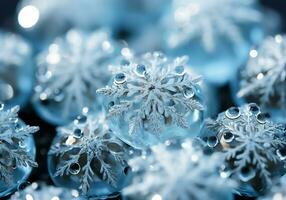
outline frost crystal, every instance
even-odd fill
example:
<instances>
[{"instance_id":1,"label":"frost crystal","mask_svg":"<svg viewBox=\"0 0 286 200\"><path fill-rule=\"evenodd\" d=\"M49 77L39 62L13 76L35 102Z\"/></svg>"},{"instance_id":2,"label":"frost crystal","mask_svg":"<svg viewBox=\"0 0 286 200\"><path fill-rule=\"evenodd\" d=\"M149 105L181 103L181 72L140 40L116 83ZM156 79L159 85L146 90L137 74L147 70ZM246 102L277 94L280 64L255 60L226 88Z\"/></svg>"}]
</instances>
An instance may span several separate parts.
<instances>
[{"instance_id":1,"label":"frost crystal","mask_svg":"<svg viewBox=\"0 0 286 200\"><path fill-rule=\"evenodd\" d=\"M58 137L49 152L49 155L56 157L56 170L52 177L61 177L65 178L66 176L75 177L70 180L72 182L77 179L77 183L80 189L84 194L88 193L94 183L103 181L115 188L120 187L118 183L122 177L126 164L125 162L127 149L125 144L123 143L113 135L106 122L105 116L102 113L98 116L93 115L85 116L81 116L71 124L67 126L58 128ZM74 184L72 187L76 187Z\"/></svg>"},{"instance_id":2,"label":"frost crystal","mask_svg":"<svg viewBox=\"0 0 286 200\"><path fill-rule=\"evenodd\" d=\"M285 150L286 145L285 134L285 128L283 125L274 123L270 121L267 114L261 112L259 107L256 104L252 103L238 108L234 107L230 108L226 111L220 114L216 120L207 119L205 124L206 128L214 133L214 135L209 135L207 139L207 144L212 148L216 147L223 152L226 163L226 172L243 182L251 182L255 180L259 180L259 186L255 185L256 191L271 186L271 178L280 172L274 171L278 169L286 157Z\"/></svg>"},{"instance_id":3,"label":"frost crystal","mask_svg":"<svg viewBox=\"0 0 286 200\"><path fill-rule=\"evenodd\" d=\"M285 66L286 62L286 50L285 52L286 44L286 36L276 35L278 36L267 38L257 50L250 50L250 58L248 63L245 69L241 72L240 90L238 93L238 97L245 97L245 98L257 101L260 104L264 106L276 107L286 109L286 70Z\"/></svg>"},{"instance_id":4,"label":"frost crystal","mask_svg":"<svg viewBox=\"0 0 286 200\"><path fill-rule=\"evenodd\" d=\"M7 184L12 184L12 181L15 180L14 173L17 168L26 167L36 167L38 166L30 152L29 153L25 145L25 144L32 133L38 132L38 127L36 127L25 125L23 123L18 117L19 106L17 106L12 108L8 110L3 110L4 105L1 103L0 114L0 150L1 154L0 163L0 180Z\"/></svg>"},{"instance_id":5,"label":"frost crystal","mask_svg":"<svg viewBox=\"0 0 286 200\"><path fill-rule=\"evenodd\" d=\"M80 200L78 191L74 190L70 190L56 187L52 186L48 186L42 183L38 184L39 183L33 183L22 191L20 191L16 192L11 198L10 200Z\"/></svg>"},{"instance_id":6,"label":"frost crystal","mask_svg":"<svg viewBox=\"0 0 286 200\"><path fill-rule=\"evenodd\" d=\"M198 37L201 38L203 44L206 50L213 51L216 45L217 36L221 36L225 37L232 42L237 44L244 41L240 26L242 24L257 22L261 20L261 14L253 8L256 2L255 0L203 0L174 0L171 10L168 22L171 32L168 39L168 42L171 47L175 47L182 44L186 43L190 40ZM173 23L169 23L171 19Z\"/></svg>"},{"instance_id":7,"label":"frost crystal","mask_svg":"<svg viewBox=\"0 0 286 200\"><path fill-rule=\"evenodd\" d=\"M37 78L38 80L38 84L35 88L36 93L35 96L36 101L41 101L42 106L48 109L53 109L66 121L72 119L81 113L84 106L91 107L95 102L99 102L95 92L99 88L106 84L109 80L109 76L107 68L107 64L116 53L115 45L109 38L108 33L102 30L97 31L89 34L81 32L77 30L72 30L67 33L65 37L56 39L49 47L47 51L42 53L39 57Z\"/></svg>"},{"instance_id":8,"label":"frost crystal","mask_svg":"<svg viewBox=\"0 0 286 200\"><path fill-rule=\"evenodd\" d=\"M182 145L183 149L169 149L162 145L152 147L152 151L151 155L133 158L128 162L134 174L132 183L123 190L123 195L133 197L139 200L143 199L150 200L155 200L159 199L168 200L190 200L211 199L215 200L224 199L228 200L232 198L232 189L233 183L220 177L218 170L221 160L219 155L206 156L199 150L195 149L190 141L185 141Z\"/></svg>"},{"instance_id":9,"label":"frost crystal","mask_svg":"<svg viewBox=\"0 0 286 200\"><path fill-rule=\"evenodd\" d=\"M202 111L204 109L202 102L200 91L200 77L190 77L186 69L187 57L180 57L173 60L168 60L161 52L146 53L142 58L129 60L126 65L119 67L120 68L114 76L114 80L112 85L98 90L97 92L111 97L112 101L109 105L108 115L112 118L122 120L129 125L127 131L131 136L140 133L143 129L157 135L163 134L163 131L166 130L166 125L173 125L185 129L190 127L191 123L188 117L194 113Z\"/></svg>"}]
</instances>

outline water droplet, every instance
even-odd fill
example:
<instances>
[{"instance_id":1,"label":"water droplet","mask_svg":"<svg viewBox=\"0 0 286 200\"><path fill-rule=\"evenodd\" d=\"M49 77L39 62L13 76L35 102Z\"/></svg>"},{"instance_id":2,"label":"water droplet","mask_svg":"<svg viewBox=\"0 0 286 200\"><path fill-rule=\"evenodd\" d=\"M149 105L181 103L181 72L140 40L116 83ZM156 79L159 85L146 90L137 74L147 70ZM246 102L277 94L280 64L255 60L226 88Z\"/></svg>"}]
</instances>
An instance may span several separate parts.
<instances>
[{"instance_id":1,"label":"water droplet","mask_svg":"<svg viewBox=\"0 0 286 200\"><path fill-rule=\"evenodd\" d=\"M248 105L249 110L252 114L256 114L260 112L260 109L258 105L254 103L252 103Z\"/></svg>"},{"instance_id":2,"label":"water droplet","mask_svg":"<svg viewBox=\"0 0 286 200\"><path fill-rule=\"evenodd\" d=\"M64 92L62 90L58 89L57 88L54 92L54 99L56 102L60 102L64 100L63 99L65 98Z\"/></svg>"},{"instance_id":3,"label":"water droplet","mask_svg":"<svg viewBox=\"0 0 286 200\"><path fill-rule=\"evenodd\" d=\"M258 122L262 124L265 124L266 123L268 118L270 118L270 115L267 113L259 113L256 117Z\"/></svg>"},{"instance_id":4,"label":"water droplet","mask_svg":"<svg viewBox=\"0 0 286 200\"><path fill-rule=\"evenodd\" d=\"M80 165L77 163L72 163L69 167L69 172L74 175L80 174L79 173L81 169Z\"/></svg>"},{"instance_id":5,"label":"water droplet","mask_svg":"<svg viewBox=\"0 0 286 200\"><path fill-rule=\"evenodd\" d=\"M81 115L77 117L77 122L81 124L85 123L87 120L87 116L83 115Z\"/></svg>"},{"instance_id":6,"label":"water droplet","mask_svg":"<svg viewBox=\"0 0 286 200\"><path fill-rule=\"evenodd\" d=\"M226 143L231 143L234 139L234 135L230 132L228 131L223 133L223 138Z\"/></svg>"},{"instance_id":7,"label":"water droplet","mask_svg":"<svg viewBox=\"0 0 286 200\"><path fill-rule=\"evenodd\" d=\"M277 156L281 159L279 160L285 160L286 158L286 148L280 148L282 149L277 149L276 152Z\"/></svg>"},{"instance_id":8,"label":"water droplet","mask_svg":"<svg viewBox=\"0 0 286 200\"><path fill-rule=\"evenodd\" d=\"M73 134L75 138L82 138L83 136L83 131L82 130L77 128L77 129L74 130Z\"/></svg>"},{"instance_id":9,"label":"water droplet","mask_svg":"<svg viewBox=\"0 0 286 200\"><path fill-rule=\"evenodd\" d=\"M23 190L30 185L30 183L26 181L22 182L19 182L17 189L18 191L22 191Z\"/></svg>"},{"instance_id":10,"label":"water droplet","mask_svg":"<svg viewBox=\"0 0 286 200\"><path fill-rule=\"evenodd\" d=\"M241 113L239 108L235 107L232 107L228 109L225 113L226 117L230 119L235 119L239 117L240 117Z\"/></svg>"},{"instance_id":11,"label":"water droplet","mask_svg":"<svg viewBox=\"0 0 286 200\"><path fill-rule=\"evenodd\" d=\"M185 88L184 92L184 96L188 99L189 99L195 96L195 92L193 88L191 88L187 87L189 88Z\"/></svg>"},{"instance_id":12,"label":"water droplet","mask_svg":"<svg viewBox=\"0 0 286 200\"><path fill-rule=\"evenodd\" d=\"M183 66L179 65L181 66L176 66L175 69L175 73L180 76L183 76L185 74L185 70L184 66Z\"/></svg>"},{"instance_id":13,"label":"water droplet","mask_svg":"<svg viewBox=\"0 0 286 200\"><path fill-rule=\"evenodd\" d=\"M255 177L256 173L254 169L250 167L243 167L240 171L239 176L240 180L244 182L247 182Z\"/></svg>"},{"instance_id":14,"label":"water droplet","mask_svg":"<svg viewBox=\"0 0 286 200\"><path fill-rule=\"evenodd\" d=\"M1 90L0 96L0 100L5 101L10 99L14 97L14 91L13 87L9 84L5 83L0 83L0 92Z\"/></svg>"},{"instance_id":15,"label":"water droplet","mask_svg":"<svg viewBox=\"0 0 286 200\"><path fill-rule=\"evenodd\" d=\"M117 84L122 84L127 81L125 80L127 79L125 74L123 73L119 73L115 75L114 79L114 83Z\"/></svg>"},{"instance_id":16,"label":"water droplet","mask_svg":"<svg viewBox=\"0 0 286 200\"><path fill-rule=\"evenodd\" d=\"M212 148L216 146L217 146L218 142L218 138L215 136L212 136L208 137L207 141L207 145Z\"/></svg>"},{"instance_id":17,"label":"water droplet","mask_svg":"<svg viewBox=\"0 0 286 200\"><path fill-rule=\"evenodd\" d=\"M18 144L20 148L26 148L26 144L25 141L19 141Z\"/></svg>"},{"instance_id":18,"label":"water droplet","mask_svg":"<svg viewBox=\"0 0 286 200\"><path fill-rule=\"evenodd\" d=\"M138 76L143 77L144 77L146 72L146 68L145 65L141 64L138 64L136 67L135 72Z\"/></svg>"}]
</instances>

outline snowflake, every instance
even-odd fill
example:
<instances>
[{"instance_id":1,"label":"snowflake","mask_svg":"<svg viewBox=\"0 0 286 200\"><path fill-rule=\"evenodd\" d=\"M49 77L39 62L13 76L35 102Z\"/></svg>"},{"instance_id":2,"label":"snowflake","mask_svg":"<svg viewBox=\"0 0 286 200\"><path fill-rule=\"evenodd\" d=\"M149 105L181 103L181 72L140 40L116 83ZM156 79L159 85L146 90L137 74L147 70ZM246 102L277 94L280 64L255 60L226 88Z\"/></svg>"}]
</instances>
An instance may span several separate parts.
<instances>
[{"instance_id":1,"label":"snowflake","mask_svg":"<svg viewBox=\"0 0 286 200\"><path fill-rule=\"evenodd\" d=\"M170 200L188 200L211 199L215 200L224 199L232 199L232 188L234 184L232 181L219 177L218 168L222 161L219 155L214 154L210 156L203 155L201 151L192 147L192 142L188 141L184 141L182 144L182 149L170 149L162 144L157 146L152 147L152 153L147 156L135 157L128 162L134 174L131 184L122 190L124 196L136 197L136 199L142 199L155 200L159 199Z\"/></svg>"},{"instance_id":2,"label":"snowflake","mask_svg":"<svg viewBox=\"0 0 286 200\"><path fill-rule=\"evenodd\" d=\"M258 198L258 200L285 200L286 196L286 176L284 175L280 180L276 182L276 183L267 194L263 196Z\"/></svg>"},{"instance_id":3,"label":"snowflake","mask_svg":"<svg viewBox=\"0 0 286 200\"><path fill-rule=\"evenodd\" d=\"M37 183L35 182L23 190L17 192L13 195L12 196L10 200L41 200L80 200L78 191L74 190L70 190L61 188L59 188L52 186L45 185L44 183Z\"/></svg>"},{"instance_id":4,"label":"snowflake","mask_svg":"<svg viewBox=\"0 0 286 200\"><path fill-rule=\"evenodd\" d=\"M286 36L276 35L278 36L267 38L257 50L250 50L250 58L248 63L245 69L241 72L240 90L237 95L239 97L243 97L251 99L256 101L260 104L264 106L277 106L275 107L286 109L286 88L285 84L286 80L286 70L285 66L286 62Z\"/></svg>"},{"instance_id":5,"label":"snowflake","mask_svg":"<svg viewBox=\"0 0 286 200\"><path fill-rule=\"evenodd\" d=\"M128 131L130 136L141 131L143 128L155 134L159 134L164 131L166 125L175 125L182 128L188 128L190 124L187 117L196 111L201 111L204 109L201 98L199 93L200 87L199 83L201 79L200 77L190 77L185 69L187 60L187 57L180 57L173 60L168 60L161 52L146 53L142 58L134 59L130 59L125 66L121 66L115 75L112 86L107 86L104 88L97 90L97 92L109 96L113 99L109 106L108 117L121 119L121 115L129 125Z\"/></svg>"},{"instance_id":6,"label":"snowflake","mask_svg":"<svg viewBox=\"0 0 286 200\"><path fill-rule=\"evenodd\" d=\"M56 143L51 148L48 155L56 156L57 160L56 167L56 171L53 175L54 177L75 176L79 177L80 187L81 191L85 194L89 191L91 184L97 181L104 181L116 188L118 188L118 182L126 167L126 156L127 146L114 136L107 124L104 114L96 115L81 116L70 125L58 128L59 137Z\"/></svg>"},{"instance_id":7,"label":"snowflake","mask_svg":"<svg viewBox=\"0 0 286 200\"><path fill-rule=\"evenodd\" d=\"M108 82L109 76L107 68L107 64L110 60L117 52L113 43L109 38L108 33L102 30L97 31L89 34L81 32L77 30L72 30L67 33L65 37L56 39L48 48L48 49L39 56L37 80L38 78L38 84L35 88L36 92L35 97L36 101L40 100L43 103L54 103L57 108L62 111L58 114L67 119L72 119L82 112L82 108L94 105L94 103L99 101L94 91Z\"/></svg>"},{"instance_id":8,"label":"snowflake","mask_svg":"<svg viewBox=\"0 0 286 200\"><path fill-rule=\"evenodd\" d=\"M281 124L271 122L267 113L262 113L257 105L253 103L246 105L239 108L235 107L231 107L226 111L220 114L216 120L210 119L206 120L205 127L212 132L210 132L206 143L211 147L215 147L223 151L225 160L228 165L226 170L231 175L238 178L243 183L250 182L253 180L260 180L262 187L258 186L260 188L268 187L271 186L271 179L276 172L275 172L282 163L284 149L286 144L285 135L285 127Z\"/></svg>"},{"instance_id":9,"label":"snowflake","mask_svg":"<svg viewBox=\"0 0 286 200\"><path fill-rule=\"evenodd\" d=\"M240 26L242 24L259 22L261 19L261 13L252 7L256 4L256 0L203 0L174 0L172 5L170 14L167 15L167 26L170 27L171 32L168 39L169 46L175 47L188 42L190 40L198 37L201 38L203 44L206 50L211 51L215 50L217 36L221 36L225 37L232 42L238 44L244 41Z\"/></svg>"},{"instance_id":10,"label":"snowflake","mask_svg":"<svg viewBox=\"0 0 286 200\"><path fill-rule=\"evenodd\" d=\"M0 163L0 180L8 184L12 184L12 181L15 180L14 175L14 171L19 167L36 167L38 166L33 157L27 150L25 143L32 133L38 132L38 127L31 126L25 125L20 119L19 121L18 115L19 107L17 106L7 110L4 110L4 106L5 105L1 104L0 113L0 150L1 154Z\"/></svg>"}]
</instances>

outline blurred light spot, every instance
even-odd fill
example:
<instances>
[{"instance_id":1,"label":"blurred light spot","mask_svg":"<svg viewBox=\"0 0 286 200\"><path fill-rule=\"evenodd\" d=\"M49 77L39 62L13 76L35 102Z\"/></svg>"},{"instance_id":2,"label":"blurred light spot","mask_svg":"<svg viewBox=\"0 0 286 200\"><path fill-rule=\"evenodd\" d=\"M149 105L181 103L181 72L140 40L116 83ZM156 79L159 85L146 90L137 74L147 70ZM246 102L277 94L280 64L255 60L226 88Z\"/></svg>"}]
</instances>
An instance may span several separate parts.
<instances>
[{"instance_id":1,"label":"blurred light spot","mask_svg":"<svg viewBox=\"0 0 286 200\"><path fill-rule=\"evenodd\" d=\"M30 194L26 194L25 199L26 200L34 200L33 196Z\"/></svg>"},{"instance_id":2,"label":"blurred light spot","mask_svg":"<svg viewBox=\"0 0 286 200\"><path fill-rule=\"evenodd\" d=\"M123 56L127 58L131 58L132 57L132 53L129 48L122 48L121 53Z\"/></svg>"},{"instance_id":3,"label":"blurred light spot","mask_svg":"<svg viewBox=\"0 0 286 200\"><path fill-rule=\"evenodd\" d=\"M229 176L229 174L228 173L223 171L224 172L220 172L220 177L225 179L226 178L230 177Z\"/></svg>"},{"instance_id":4,"label":"blurred light spot","mask_svg":"<svg viewBox=\"0 0 286 200\"><path fill-rule=\"evenodd\" d=\"M76 140L73 136L69 136L66 141L65 144L67 145L71 145L75 143L76 141Z\"/></svg>"},{"instance_id":5,"label":"blurred light spot","mask_svg":"<svg viewBox=\"0 0 286 200\"><path fill-rule=\"evenodd\" d=\"M9 84L4 83L0 83L0 92L1 90L0 97L0 101L5 101L10 99L14 97L14 92L13 87Z\"/></svg>"},{"instance_id":6,"label":"blurred light spot","mask_svg":"<svg viewBox=\"0 0 286 200\"><path fill-rule=\"evenodd\" d=\"M259 80L263 79L264 75L263 73L259 73L257 76L258 81Z\"/></svg>"},{"instance_id":7,"label":"blurred light spot","mask_svg":"<svg viewBox=\"0 0 286 200\"><path fill-rule=\"evenodd\" d=\"M87 114L89 112L89 108L87 107L83 107L82 109L82 113L85 114Z\"/></svg>"},{"instance_id":8,"label":"blurred light spot","mask_svg":"<svg viewBox=\"0 0 286 200\"><path fill-rule=\"evenodd\" d=\"M50 199L52 200L59 200L61 199L57 196L55 196Z\"/></svg>"},{"instance_id":9,"label":"blurred light spot","mask_svg":"<svg viewBox=\"0 0 286 200\"><path fill-rule=\"evenodd\" d=\"M61 59L59 54L57 53L56 53L52 52L54 53L49 53L46 58L46 61L50 64L56 64L60 62L60 58Z\"/></svg>"},{"instance_id":10,"label":"blurred light spot","mask_svg":"<svg viewBox=\"0 0 286 200\"><path fill-rule=\"evenodd\" d=\"M73 197L79 197L79 192L76 190L72 190L71 193Z\"/></svg>"},{"instance_id":11,"label":"blurred light spot","mask_svg":"<svg viewBox=\"0 0 286 200\"><path fill-rule=\"evenodd\" d=\"M40 14L39 11L36 7L31 5L26 5L28 6L23 7L20 11L18 15L18 23L19 23L21 27L26 28L30 28L32 27L38 22Z\"/></svg>"},{"instance_id":12,"label":"blurred light spot","mask_svg":"<svg viewBox=\"0 0 286 200\"><path fill-rule=\"evenodd\" d=\"M283 196L284 195L280 193L276 193L273 197L273 200L284 200Z\"/></svg>"},{"instance_id":13,"label":"blurred light spot","mask_svg":"<svg viewBox=\"0 0 286 200\"><path fill-rule=\"evenodd\" d=\"M275 40L277 43L281 43L283 39L281 35L276 35L275 38Z\"/></svg>"},{"instance_id":14,"label":"blurred light spot","mask_svg":"<svg viewBox=\"0 0 286 200\"><path fill-rule=\"evenodd\" d=\"M249 54L252 58L253 58L257 57L258 53L256 50L251 50Z\"/></svg>"},{"instance_id":15,"label":"blurred light spot","mask_svg":"<svg viewBox=\"0 0 286 200\"><path fill-rule=\"evenodd\" d=\"M195 154L191 156L191 159L195 164L199 159L198 155Z\"/></svg>"},{"instance_id":16,"label":"blurred light spot","mask_svg":"<svg viewBox=\"0 0 286 200\"><path fill-rule=\"evenodd\" d=\"M162 198L159 194L155 194L152 198L151 200L162 200Z\"/></svg>"}]
</instances>

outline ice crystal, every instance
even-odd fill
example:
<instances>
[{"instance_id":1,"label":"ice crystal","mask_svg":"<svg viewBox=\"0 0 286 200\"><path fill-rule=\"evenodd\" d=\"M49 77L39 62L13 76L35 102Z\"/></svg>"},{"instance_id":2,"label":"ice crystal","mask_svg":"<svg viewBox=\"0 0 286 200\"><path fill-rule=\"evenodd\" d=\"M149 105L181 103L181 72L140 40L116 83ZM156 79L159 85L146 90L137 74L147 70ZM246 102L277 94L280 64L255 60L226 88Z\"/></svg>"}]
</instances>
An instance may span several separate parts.
<instances>
[{"instance_id":1,"label":"ice crystal","mask_svg":"<svg viewBox=\"0 0 286 200\"><path fill-rule=\"evenodd\" d=\"M80 200L78 191L74 190L70 190L46 185L42 183L37 183L35 182L23 190L21 191L16 192L10 199L11 200L41 200Z\"/></svg>"},{"instance_id":2,"label":"ice crystal","mask_svg":"<svg viewBox=\"0 0 286 200\"><path fill-rule=\"evenodd\" d=\"M103 181L118 189L118 184L126 166L125 162L127 154L126 155L127 146L113 135L106 122L104 114L100 114L99 116L91 115L85 116L81 116L70 125L58 128L58 137L59 137L49 151L49 155L56 156L56 171L53 175L54 177L77 176L79 179L80 185L80 189L84 194L89 191L91 184L99 181Z\"/></svg>"},{"instance_id":3,"label":"ice crystal","mask_svg":"<svg viewBox=\"0 0 286 200\"><path fill-rule=\"evenodd\" d=\"M137 199L145 199L152 200L156 199L173 200L188 200L211 199L215 200L224 199L228 200L232 198L232 191L233 183L219 176L218 169L222 161L219 155L206 156L199 150L195 149L190 141L186 141L182 143L183 149L169 149L163 145L156 146L152 147L152 151L151 155L133 158L128 162L134 174L132 182L123 191L123 196L134 197Z\"/></svg>"},{"instance_id":4,"label":"ice crystal","mask_svg":"<svg viewBox=\"0 0 286 200\"><path fill-rule=\"evenodd\" d=\"M213 51L216 45L217 36L221 36L225 37L232 42L238 44L245 40L242 34L240 25L243 24L257 22L261 20L261 15L257 10L253 8L256 2L255 0L243 0L241 1L233 0L174 0L170 13L167 18L170 19L167 26L171 28L171 32L167 41L172 48L185 43L194 38L201 38L203 44L206 50ZM169 23L171 19L173 23Z\"/></svg>"},{"instance_id":5,"label":"ice crystal","mask_svg":"<svg viewBox=\"0 0 286 200\"><path fill-rule=\"evenodd\" d=\"M261 112L259 107L256 104L252 103L238 108L236 107L232 107L218 116L216 120L208 119L205 124L206 128L211 131L208 136L207 143L211 148L219 147L224 154L224 157L227 164L225 170L232 176L237 178L243 182L250 182L256 179L260 180L260 185L253 188L263 188L271 186L271 178L278 172L276 170L281 166L286 143L285 136L285 128L282 124L278 124L271 121L267 113Z\"/></svg>"},{"instance_id":6,"label":"ice crystal","mask_svg":"<svg viewBox=\"0 0 286 200\"><path fill-rule=\"evenodd\" d=\"M285 104L286 106L286 70L285 66L286 62L286 53L285 49L286 45L286 40L285 36L278 35L276 36L267 38L257 50L254 49L250 51L250 56L249 61L245 69L241 72L240 90L238 93L238 97L244 97L248 99L252 99L256 101L260 104L264 106L276 107L286 109Z\"/></svg>"},{"instance_id":7,"label":"ice crystal","mask_svg":"<svg viewBox=\"0 0 286 200\"><path fill-rule=\"evenodd\" d=\"M38 84L35 88L35 100L40 101L47 110L56 108L55 112L60 111L58 114L67 121L79 115L84 107L93 107L94 103L99 101L95 93L96 89L106 84L109 79L107 64L116 53L115 43L109 38L108 33L103 30L96 31L92 33L86 33L76 30L72 30L67 33L65 37L56 39L48 48L48 49L39 56L37 80L38 78ZM49 105L54 108L48 108Z\"/></svg>"},{"instance_id":8,"label":"ice crystal","mask_svg":"<svg viewBox=\"0 0 286 200\"><path fill-rule=\"evenodd\" d=\"M202 79L199 77L190 77L185 68L187 64L187 57L180 57L173 60L169 60L161 53L155 52L146 54L141 58L129 60L126 65L120 67L114 77L113 85L97 90L97 92L111 97L112 100L109 106L108 116L114 118L123 116L125 122L127 122L129 127L128 130L130 136L140 132L143 129L159 135L164 131L166 125L175 125L182 128L187 128L191 125L188 120L188 116L197 111L202 111L204 108L202 104L202 100L199 93L200 87L199 83Z\"/></svg>"},{"instance_id":9,"label":"ice crystal","mask_svg":"<svg viewBox=\"0 0 286 200\"><path fill-rule=\"evenodd\" d=\"M30 154L25 147L25 143L32 133L38 131L38 127L24 125L22 121L18 117L19 106L17 106L7 110L3 110L5 105L1 104L0 115L0 150L1 154L0 163L0 180L4 182L9 185L14 179L14 172L17 168L22 167L37 167L37 163L34 160L33 155Z\"/></svg>"}]
</instances>

